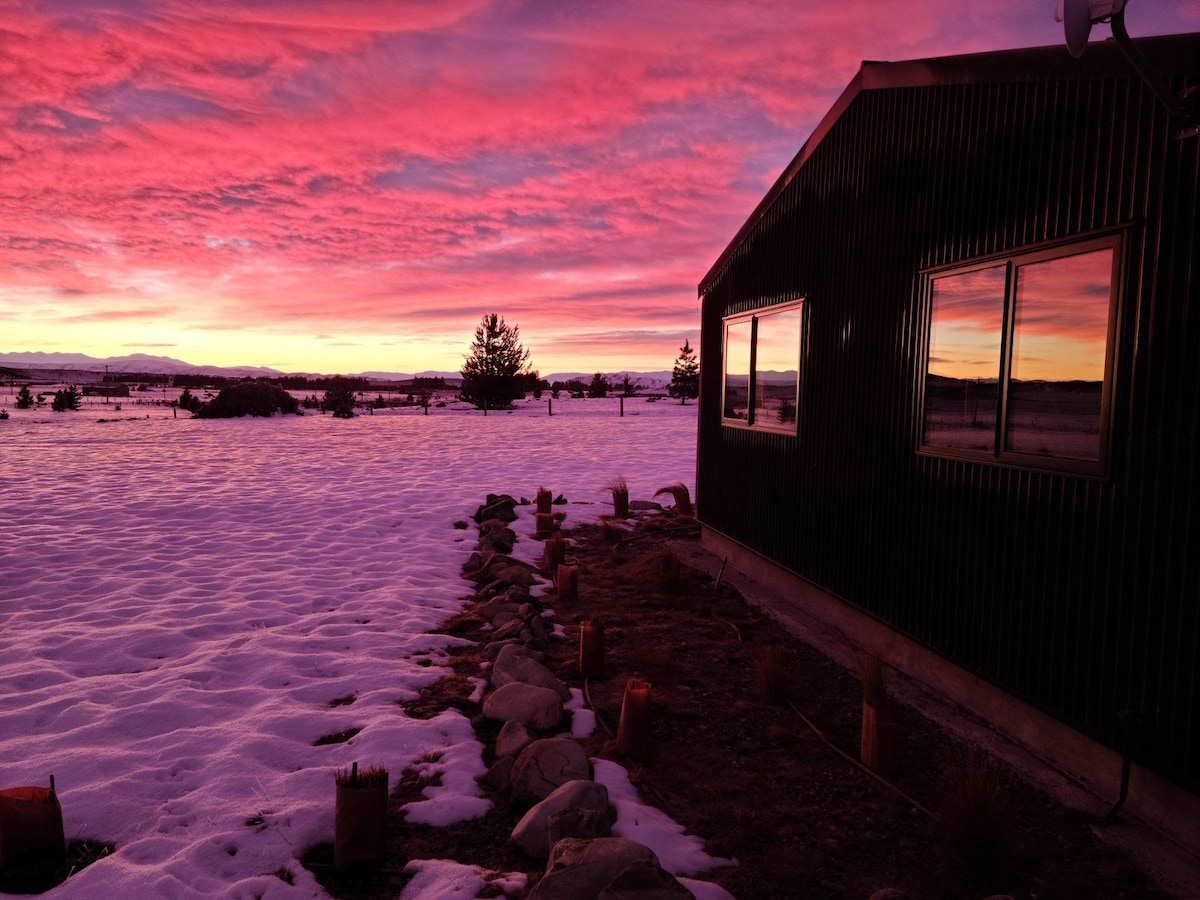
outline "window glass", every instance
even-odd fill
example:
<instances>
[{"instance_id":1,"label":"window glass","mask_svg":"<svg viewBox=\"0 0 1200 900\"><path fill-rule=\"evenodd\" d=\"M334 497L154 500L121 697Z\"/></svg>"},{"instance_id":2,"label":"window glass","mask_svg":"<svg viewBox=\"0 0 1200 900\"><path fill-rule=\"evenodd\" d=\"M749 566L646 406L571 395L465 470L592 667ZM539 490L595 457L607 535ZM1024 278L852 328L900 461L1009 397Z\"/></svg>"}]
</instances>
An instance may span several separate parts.
<instances>
[{"instance_id":1,"label":"window glass","mask_svg":"<svg viewBox=\"0 0 1200 900\"><path fill-rule=\"evenodd\" d=\"M747 420L748 416L751 364L751 341L753 324L752 319L745 319L727 323L725 331L725 372L723 418Z\"/></svg>"},{"instance_id":2,"label":"window glass","mask_svg":"<svg viewBox=\"0 0 1200 900\"><path fill-rule=\"evenodd\" d=\"M1099 474L1104 470L1109 428L1110 328L1117 298L1114 273L1121 246L1120 234L1083 240L1070 247L1032 249L981 264L967 264L930 275L930 324L921 449L1028 465L1032 456L1044 459L1047 467Z\"/></svg>"},{"instance_id":3,"label":"window glass","mask_svg":"<svg viewBox=\"0 0 1200 900\"><path fill-rule=\"evenodd\" d=\"M728 424L757 429L780 431L795 434L798 420L800 354L803 329L803 300L788 300L753 313L737 315L724 320L724 372L722 418Z\"/></svg>"},{"instance_id":4,"label":"window glass","mask_svg":"<svg viewBox=\"0 0 1200 900\"><path fill-rule=\"evenodd\" d=\"M796 422L798 395L798 377L801 331L801 309L797 307L759 317L756 338L755 371L755 425L793 430Z\"/></svg>"},{"instance_id":5,"label":"window glass","mask_svg":"<svg viewBox=\"0 0 1200 900\"><path fill-rule=\"evenodd\" d=\"M926 379L924 434L925 445L933 447L994 452L995 448L1003 316L1007 270L1004 265L936 278L933 282L929 361Z\"/></svg>"},{"instance_id":6,"label":"window glass","mask_svg":"<svg viewBox=\"0 0 1200 900\"><path fill-rule=\"evenodd\" d=\"M1101 427L1113 256L1111 246L1097 251L1023 265L1017 271L1014 312L1013 343L1006 417L1006 448L1014 452L1081 460L1099 460L1101 448Z\"/></svg>"}]
</instances>

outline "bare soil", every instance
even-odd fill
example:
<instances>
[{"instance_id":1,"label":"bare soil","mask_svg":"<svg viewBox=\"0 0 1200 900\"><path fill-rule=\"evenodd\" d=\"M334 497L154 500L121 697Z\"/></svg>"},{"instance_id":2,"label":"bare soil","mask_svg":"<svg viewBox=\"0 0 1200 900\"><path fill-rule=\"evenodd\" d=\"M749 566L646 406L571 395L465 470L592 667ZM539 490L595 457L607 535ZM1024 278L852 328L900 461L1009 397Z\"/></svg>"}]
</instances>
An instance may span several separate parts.
<instances>
[{"instance_id":1,"label":"bare soil","mask_svg":"<svg viewBox=\"0 0 1200 900\"><path fill-rule=\"evenodd\" d=\"M668 544L700 539L693 520L667 514L639 516L631 533L593 524L572 531L570 558L580 566L579 599L562 605L547 597L568 639L551 641L544 662L570 686L585 687L577 668L579 622L585 619L604 623L606 643L605 676L585 684L601 725L583 745L590 756L612 759L626 767L640 795L705 840L709 854L738 862L700 875L739 898L814 898L818 900L858 900L886 887L902 890L916 900L1007 896L1020 900L1093 900L1097 898L1164 898L1131 860L1103 840L1095 821L1059 806L1003 766L953 739L913 709L898 709L899 744L889 785L858 766L863 689L859 678L784 630L709 576L680 565ZM407 824L400 809L428 784L407 771L392 792L386 857L378 868L343 874L333 869L331 846L316 847L305 860L332 896L353 900L398 895L409 859L449 858L499 872L526 871L533 887L545 866L506 845L508 835L524 810L512 807L502 792L493 793L493 808L485 818L443 829ZM482 644L457 653L444 677L405 710L419 717L453 706L472 719L481 741L490 748L499 725L484 719L469 698L486 652ZM618 755L614 742L626 681L635 677L651 681L653 723L650 743L639 759ZM483 620L470 606L442 630L479 641L486 639Z\"/></svg>"}]
</instances>

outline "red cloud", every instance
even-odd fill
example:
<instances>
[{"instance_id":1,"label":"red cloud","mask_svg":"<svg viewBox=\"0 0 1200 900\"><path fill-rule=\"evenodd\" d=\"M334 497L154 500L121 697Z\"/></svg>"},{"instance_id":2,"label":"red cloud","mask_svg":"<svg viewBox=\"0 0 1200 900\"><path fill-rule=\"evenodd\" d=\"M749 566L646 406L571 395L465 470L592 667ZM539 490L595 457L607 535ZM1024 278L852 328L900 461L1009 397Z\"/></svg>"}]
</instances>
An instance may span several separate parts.
<instances>
[{"instance_id":1,"label":"red cloud","mask_svg":"<svg viewBox=\"0 0 1200 900\"><path fill-rule=\"evenodd\" d=\"M595 354L629 348L631 367L663 368L699 322L694 285L866 58L907 58L1059 40L1049 9L1040 19L987 2L900 3L540 4L381 2L126 3L103 13L78 3L1 1L0 84L0 157L6 169L0 212L9 234L0 243L0 296L38 296L62 321L154 307L161 326L175 320L184 357L187 331L269 328L281 321L358 346L344 356L349 371L385 337L400 343L373 358L370 367L411 370L456 363L462 354L428 348L465 345L480 313L494 309L520 324L528 341L562 356L533 361L544 370L579 365L572 335L590 333ZM6 330L32 349L49 340L31 316Z\"/></svg>"}]
</instances>

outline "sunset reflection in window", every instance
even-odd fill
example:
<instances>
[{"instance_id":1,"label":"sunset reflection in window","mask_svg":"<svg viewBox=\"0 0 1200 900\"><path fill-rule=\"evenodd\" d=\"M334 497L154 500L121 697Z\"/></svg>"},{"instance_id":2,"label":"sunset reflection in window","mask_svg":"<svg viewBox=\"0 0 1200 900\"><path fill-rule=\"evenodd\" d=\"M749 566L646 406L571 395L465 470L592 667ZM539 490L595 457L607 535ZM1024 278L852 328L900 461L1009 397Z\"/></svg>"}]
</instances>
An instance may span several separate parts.
<instances>
[{"instance_id":1,"label":"sunset reflection in window","mask_svg":"<svg viewBox=\"0 0 1200 900\"><path fill-rule=\"evenodd\" d=\"M1019 461L1028 457L1094 463L1102 461L1107 432L1105 403L1118 236L1055 250L1030 251L990 263L938 273L930 277L931 314L922 447L931 450Z\"/></svg>"}]
</instances>

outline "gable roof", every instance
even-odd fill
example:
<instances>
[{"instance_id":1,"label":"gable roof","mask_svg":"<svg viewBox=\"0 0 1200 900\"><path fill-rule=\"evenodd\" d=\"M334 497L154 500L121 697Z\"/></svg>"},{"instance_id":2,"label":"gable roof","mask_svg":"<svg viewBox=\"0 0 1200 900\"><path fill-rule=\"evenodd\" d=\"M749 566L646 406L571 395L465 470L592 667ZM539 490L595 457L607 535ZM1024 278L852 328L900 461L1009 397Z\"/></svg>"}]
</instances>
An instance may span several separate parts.
<instances>
[{"instance_id":1,"label":"gable roof","mask_svg":"<svg viewBox=\"0 0 1200 900\"><path fill-rule=\"evenodd\" d=\"M861 68L699 283L699 294L715 279L731 256L808 160L856 98L864 91L956 85L1062 81L1140 77L1113 39L1089 44L1083 58L1072 58L1064 44L1042 47L893 62L863 61ZM1200 33L1138 39L1134 42L1163 75L1196 74L1200 67Z\"/></svg>"}]
</instances>

